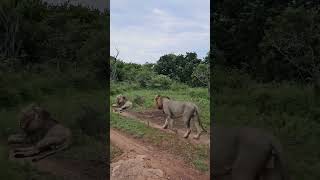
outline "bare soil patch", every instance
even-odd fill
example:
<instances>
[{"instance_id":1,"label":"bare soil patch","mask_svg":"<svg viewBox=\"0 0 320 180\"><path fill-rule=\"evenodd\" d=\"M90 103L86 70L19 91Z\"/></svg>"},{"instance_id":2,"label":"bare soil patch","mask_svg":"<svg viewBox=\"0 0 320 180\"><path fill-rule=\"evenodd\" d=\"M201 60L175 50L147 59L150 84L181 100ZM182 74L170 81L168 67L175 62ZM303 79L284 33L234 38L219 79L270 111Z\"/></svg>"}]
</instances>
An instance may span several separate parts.
<instances>
[{"instance_id":1,"label":"bare soil patch","mask_svg":"<svg viewBox=\"0 0 320 180\"><path fill-rule=\"evenodd\" d=\"M194 169L191 166L184 162L182 158L173 155L165 151L160 150L156 148L122 133L118 131L111 129L110 134L111 143L116 146L120 148L123 152L123 154L113 160L110 171L112 180L144 180L153 179L158 180L163 179L182 180L209 180L209 172L204 173Z\"/></svg>"},{"instance_id":2,"label":"bare soil patch","mask_svg":"<svg viewBox=\"0 0 320 180\"><path fill-rule=\"evenodd\" d=\"M100 161L77 160L71 159L67 159L57 158L53 155L44 159L40 160L36 162L31 162L31 158L17 158L13 157L13 153L12 150L9 154L9 160L17 162L21 164L28 163L32 165L36 169L41 172L47 173L55 176L60 178L64 180L103 180L107 179L108 175L108 170L106 162Z\"/></svg>"}]
</instances>

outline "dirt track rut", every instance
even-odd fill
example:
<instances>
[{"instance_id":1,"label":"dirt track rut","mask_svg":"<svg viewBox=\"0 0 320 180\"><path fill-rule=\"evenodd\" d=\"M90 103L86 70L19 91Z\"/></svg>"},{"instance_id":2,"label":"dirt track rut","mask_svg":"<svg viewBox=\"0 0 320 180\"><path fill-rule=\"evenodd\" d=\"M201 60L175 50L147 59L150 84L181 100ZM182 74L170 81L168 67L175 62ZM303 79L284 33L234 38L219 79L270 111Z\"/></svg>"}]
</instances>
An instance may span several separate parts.
<instances>
[{"instance_id":1,"label":"dirt track rut","mask_svg":"<svg viewBox=\"0 0 320 180\"><path fill-rule=\"evenodd\" d=\"M153 147L143 143L118 131L111 129L110 134L111 143L116 146L120 148L124 153L120 156L113 160L113 162L111 165L111 179L114 180L142 180L153 179L188 180L209 180L209 173L204 173L194 169L188 165L181 159L176 156L167 153L159 150Z\"/></svg>"}]
</instances>

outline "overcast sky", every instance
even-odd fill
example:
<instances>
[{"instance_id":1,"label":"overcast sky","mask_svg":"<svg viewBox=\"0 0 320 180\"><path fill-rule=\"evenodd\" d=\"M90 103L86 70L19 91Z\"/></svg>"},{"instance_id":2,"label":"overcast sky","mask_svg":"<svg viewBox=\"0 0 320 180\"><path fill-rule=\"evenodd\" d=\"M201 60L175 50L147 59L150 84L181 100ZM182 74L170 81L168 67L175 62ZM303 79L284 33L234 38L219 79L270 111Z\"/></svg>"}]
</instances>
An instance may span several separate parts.
<instances>
[{"instance_id":1,"label":"overcast sky","mask_svg":"<svg viewBox=\"0 0 320 180\"><path fill-rule=\"evenodd\" d=\"M160 56L170 53L181 54L188 52L196 52L199 58L203 58L209 50L210 14L209 4L211 0L111 0L110 4L111 24L110 31L111 56L116 54L115 48L119 49L120 53L118 57L127 62L141 63L150 62L156 62Z\"/></svg>"}]
</instances>

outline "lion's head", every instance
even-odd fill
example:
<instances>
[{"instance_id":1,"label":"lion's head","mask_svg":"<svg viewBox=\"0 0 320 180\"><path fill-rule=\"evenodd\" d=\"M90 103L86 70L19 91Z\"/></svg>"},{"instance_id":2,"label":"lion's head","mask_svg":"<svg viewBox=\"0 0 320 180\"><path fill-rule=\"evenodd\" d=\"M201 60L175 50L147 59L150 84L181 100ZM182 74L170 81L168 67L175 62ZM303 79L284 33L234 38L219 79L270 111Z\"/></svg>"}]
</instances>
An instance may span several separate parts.
<instances>
[{"instance_id":1,"label":"lion's head","mask_svg":"<svg viewBox=\"0 0 320 180\"><path fill-rule=\"evenodd\" d=\"M154 99L155 101L155 106L159 109L163 109L163 98L170 99L170 98L166 96L156 95Z\"/></svg>"},{"instance_id":2,"label":"lion's head","mask_svg":"<svg viewBox=\"0 0 320 180\"><path fill-rule=\"evenodd\" d=\"M127 100L126 96L120 94L120 96L119 94L116 98L116 102L118 106L119 107L123 106L126 102Z\"/></svg>"},{"instance_id":3,"label":"lion's head","mask_svg":"<svg viewBox=\"0 0 320 180\"><path fill-rule=\"evenodd\" d=\"M45 123L50 117L50 113L36 104L32 103L21 111L21 115L19 123L21 129L27 132L33 132L44 127Z\"/></svg>"}]
</instances>

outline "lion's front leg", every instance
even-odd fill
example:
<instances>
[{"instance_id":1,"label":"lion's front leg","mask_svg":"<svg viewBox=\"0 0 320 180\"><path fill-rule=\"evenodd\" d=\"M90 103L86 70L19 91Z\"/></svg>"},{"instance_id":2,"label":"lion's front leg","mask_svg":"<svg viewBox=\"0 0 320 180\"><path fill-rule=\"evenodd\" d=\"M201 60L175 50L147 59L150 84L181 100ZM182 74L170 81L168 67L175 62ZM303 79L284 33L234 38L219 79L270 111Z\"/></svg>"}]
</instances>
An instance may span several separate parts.
<instances>
[{"instance_id":1,"label":"lion's front leg","mask_svg":"<svg viewBox=\"0 0 320 180\"><path fill-rule=\"evenodd\" d=\"M186 138L188 138L191 132L191 130L192 129L188 128L186 133L185 133L183 137Z\"/></svg>"},{"instance_id":2,"label":"lion's front leg","mask_svg":"<svg viewBox=\"0 0 320 180\"><path fill-rule=\"evenodd\" d=\"M20 144L25 143L26 139L26 135L24 134L12 134L14 135L10 135L8 138L8 144Z\"/></svg>"},{"instance_id":3,"label":"lion's front leg","mask_svg":"<svg viewBox=\"0 0 320 180\"><path fill-rule=\"evenodd\" d=\"M15 154L14 152L14 157L19 158L28 157L33 156L39 154L40 151L34 146L30 147L22 148L17 148L14 150Z\"/></svg>"},{"instance_id":4,"label":"lion's front leg","mask_svg":"<svg viewBox=\"0 0 320 180\"><path fill-rule=\"evenodd\" d=\"M122 108L115 108L115 112L117 112L121 113L123 111Z\"/></svg>"},{"instance_id":5,"label":"lion's front leg","mask_svg":"<svg viewBox=\"0 0 320 180\"><path fill-rule=\"evenodd\" d=\"M17 148L16 148L12 151L16 153L19 152L27 152L32 150L36 147L32 146L27 147Z\"/></svg>"},{"instance_id":6,"label":"lion's front leg","mask_svg":"<svg viewBox=\"0 0 320 180\"><path fill-rule=\"evenodd\" d=\"M173 127L174 121L174 119L170 117L168 118L170 130L177 134L178 132L178 130L177 129Z\"/></svg>"},{"instance_id":7,"label":"lion's front leg","mask_svg":"<svg viewBox=\"0 0 320 180\"><path fill-rule=\"evenodd\" d=\"M163 126L162 127L163 129L167 129L168 125L168 117L167 117Z\"/></svg>"},{"instance_id":8,"label":"lion's front leg","mask_svg":"<svg viewBox=\"0 0 320 180\"><path fill-rule=\"evenodd\" d=\"M34 156L38 154L42 151L48 150L52 149L51 145L52 146L59 143L60 142L58 138L52 137L54 138L48 137L41 139L35 146L34 146L22 148L17 148L14 150L15 154L14 156L17 158L26 157Z\"/></svg>"}]
</instances>

